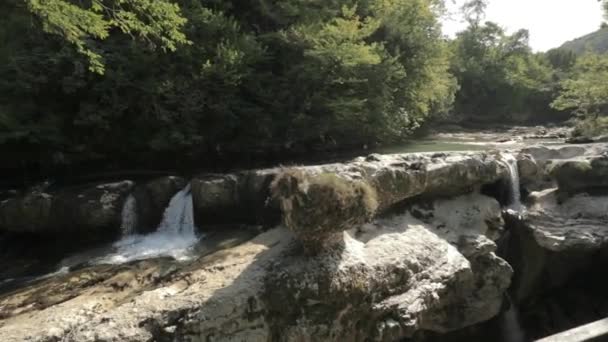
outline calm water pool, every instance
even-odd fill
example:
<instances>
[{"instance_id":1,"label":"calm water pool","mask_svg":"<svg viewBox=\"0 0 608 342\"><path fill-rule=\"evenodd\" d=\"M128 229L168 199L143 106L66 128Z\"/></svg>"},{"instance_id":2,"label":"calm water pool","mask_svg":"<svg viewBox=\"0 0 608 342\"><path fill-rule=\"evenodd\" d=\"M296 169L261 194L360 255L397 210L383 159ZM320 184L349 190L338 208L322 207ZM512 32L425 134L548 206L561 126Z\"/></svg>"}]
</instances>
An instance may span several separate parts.
<instances>
[{"instance_id":1,"label":"calm water pool","mask_svg":"<svg viewBox=\"0 0 608 342\"><path fill-rule=\"evenodd\" d=\"M394 146L381 148L375 151L376 152L382 154L414 153L435 152L447 152L470 151L481 151L496 148L496 144L486 143L488 144L473 143L455 142L436 140L421 140L423 141L418 141Z\"/></svg>"}]
</instances>

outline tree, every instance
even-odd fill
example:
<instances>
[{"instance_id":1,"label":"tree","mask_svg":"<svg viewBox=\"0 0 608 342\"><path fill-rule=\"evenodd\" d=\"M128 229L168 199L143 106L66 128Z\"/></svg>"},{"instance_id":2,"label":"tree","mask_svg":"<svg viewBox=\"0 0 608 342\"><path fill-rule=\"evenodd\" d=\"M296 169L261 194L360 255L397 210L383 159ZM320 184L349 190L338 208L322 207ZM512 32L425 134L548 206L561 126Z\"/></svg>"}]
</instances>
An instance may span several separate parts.
<instances>
[{"instance_id":1,"label":"tree","mask_svg":"<svg viewBox=\"0 0 608 342\"><path fill-rule=\"evenodd\" d=\"M441 0L261 0L257 1L183 0L146 1L142 0L103 0L101 8L70 0L31 2L41 7L25 7L26 0L12 0L0 4L0 36L6 44L0 45L0 152L35 165L80 164L131 166L199 164L228 156L235 160L248 156L282 156L286 154L394 142L406 138L430 116L446 110L453 101L455 82L449 71L449 48L441 33L438 16L442 9ZM103 57L104 75L94 66L84 48ZM151 7L163 20L148 20ZM122 25L115 16L134 20ZM170 50L180 45L172 54L164 53L162 47ZM137 21L152 27L138 26ZM88 20L98 24L86 26Z\"/></svg>"},{"instance_id":2,"label":"tree","mask_svg":"<svg viewBox=\"0 0 608 342\"><path fill-rule=\"evenodd\" d=\"M462 5L461 10L463 14L465 19L471 27L476 27L480 25L485 16L485 12L487 8L489 0L468 0Z\"/></svg>"},{"instance_id":3,"label":"tree","mask_svg":"<svg viewBox=\"0 0 608 342\"><path fill-rule=\"evenodd\" d=\"M529 45L529 34L525 29L508 36L498 24L488 22L482 25L472 25L464 31L459 33L452 45L453 52L452 71L458 80L460 89L456 96L455 109L457 113L471 116L477 119L491 121L499 120L508 121L514 116L529 116L548 109L552 71L546 60L541 56L533 54Z\"/></svg>"},{"instance_id":4,"label":"tree","mask_svg":"<svg viewBox=\"0 0 608 342\"><path fill-rule=\"evenodd\" d=\"M187 20L181 15L180 7L169 0L93 0L85 2L75 2L67 0L20 0L25 2L28 11L38 18L44 31L58 36L75 46L78 52L86 56L89 62L89 69L94 72L103 73L104 67L102 52L103 49L97 42L108 38L112 30L117 29L123 33L145 41L149 47L158 47L163 50L175 51L178 45L189 43L182 30Z\"/></svg>"},{"instance_id":5,"label":"tree","mask_svg":"<svg viewBox=\"0 0 608 342\"><path fill-rule=\"evenodd\" d=\"M574 68L572 76L561 83L561 90L559 95L551 105L558 110L568 110L584 118L596 118L608 108L608 57L602 55L590 54L579 59Z\"/></svg>"}]
</instances>

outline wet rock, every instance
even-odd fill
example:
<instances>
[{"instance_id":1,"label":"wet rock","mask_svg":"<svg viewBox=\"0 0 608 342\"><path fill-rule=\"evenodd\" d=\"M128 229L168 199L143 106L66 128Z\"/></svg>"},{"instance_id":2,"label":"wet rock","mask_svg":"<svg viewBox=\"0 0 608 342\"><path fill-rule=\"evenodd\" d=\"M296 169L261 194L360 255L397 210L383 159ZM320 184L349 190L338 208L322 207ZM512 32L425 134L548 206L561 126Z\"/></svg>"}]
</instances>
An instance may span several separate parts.
<instances>
[{"instance_id":1,"label":"wet rock","mask_svg":"<svg viewBox=\"0 0 608 342\"><path fill-rule=\"evenodd\" d=\"M146 233L154 231L158 226L162 220L163 214L173 196L186 186L186 180L180 177L172 176L168 176L149 181L143 184L136 186L133 195L136 199L137 206L138 230L141 233Z\"/></svg>"}]
</instances>

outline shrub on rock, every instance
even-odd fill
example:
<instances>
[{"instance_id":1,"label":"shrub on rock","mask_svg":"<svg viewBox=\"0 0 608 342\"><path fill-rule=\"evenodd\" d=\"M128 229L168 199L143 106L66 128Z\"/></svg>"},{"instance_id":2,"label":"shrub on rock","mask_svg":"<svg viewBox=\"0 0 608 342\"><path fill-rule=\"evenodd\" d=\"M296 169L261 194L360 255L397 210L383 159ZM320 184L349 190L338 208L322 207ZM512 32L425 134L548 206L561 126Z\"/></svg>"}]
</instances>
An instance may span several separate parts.
<instances>
[{"instance_id":1,"label":"shrub on rock","mask_svg":"<svg viewBox=\"0 0 608 342\"><path fill-rule=\"evenodd\" d=\"M370 185L362 181L347 180L333 173L310 174L299 170L286 170L277 176L271 186L272 196L279 201L283 214L283 220L286 227L293 231L308 252L315 253L332 242L337 233L367 222L372 219L378 207L376 192Z\"/></svg>"}]
</instances>

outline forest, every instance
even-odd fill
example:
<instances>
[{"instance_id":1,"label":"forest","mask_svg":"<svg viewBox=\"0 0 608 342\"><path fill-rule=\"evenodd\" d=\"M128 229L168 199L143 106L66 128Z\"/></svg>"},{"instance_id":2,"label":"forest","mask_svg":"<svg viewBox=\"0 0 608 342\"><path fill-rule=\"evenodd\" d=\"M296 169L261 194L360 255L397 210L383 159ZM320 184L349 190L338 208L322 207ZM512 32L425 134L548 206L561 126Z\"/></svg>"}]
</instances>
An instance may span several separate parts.
<instances>
[{"instance_id":1,"label":"forest","mask_svg":"<svg viewBox=\"0 0 608 342\"><path fill-rule=\"evenodd\" d=\"M442 34L440 18L447 13L443 0L266 0L248 1L226 0L5 0L0 3L0 145L0 153L5 157L1 169L5 174L42 173L91 165L117 168L194 165L200 167L216 161L243 158L266 158L390 144L408 139L421 127L443 121L534 124L577 118L583 127L601 127L588 121L600 122L608 104L608 57L591 52L579 53L563 48L540 53L532 51L526 29L510 34L498 25L484 20L485 0L471 0L461 8L469 26L452 40Z\"/></svg>"}]
</instances>

